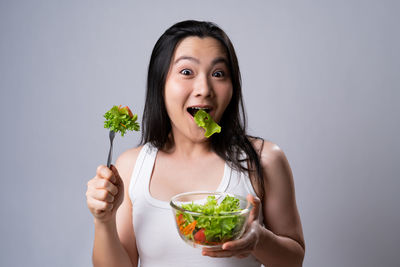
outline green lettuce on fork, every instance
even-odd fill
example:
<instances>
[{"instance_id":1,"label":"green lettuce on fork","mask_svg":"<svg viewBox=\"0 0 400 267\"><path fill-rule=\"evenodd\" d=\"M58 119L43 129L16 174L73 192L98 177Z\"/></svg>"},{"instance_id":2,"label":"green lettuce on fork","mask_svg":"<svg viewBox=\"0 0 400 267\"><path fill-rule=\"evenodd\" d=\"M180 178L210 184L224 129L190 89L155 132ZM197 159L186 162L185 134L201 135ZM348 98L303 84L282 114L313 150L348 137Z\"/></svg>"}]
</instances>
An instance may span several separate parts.
<instances>
[{"instance_id":1,"label":"green lettuce on fork","mask_svg":"<svg viewBox=\"0 0 400 267\"><path fill-rule=\"evenodd\" d=\"M106 119L104 123L104 128L107 128L116 133L119 132L121 133L121 136L123 136L127 130L132 131L139 131L140 127L137 121L137 114L132 114L131 110L127 106L123 107L114 105L110 110L105 113L104 118Z\"/></svg>"}]
</instances>

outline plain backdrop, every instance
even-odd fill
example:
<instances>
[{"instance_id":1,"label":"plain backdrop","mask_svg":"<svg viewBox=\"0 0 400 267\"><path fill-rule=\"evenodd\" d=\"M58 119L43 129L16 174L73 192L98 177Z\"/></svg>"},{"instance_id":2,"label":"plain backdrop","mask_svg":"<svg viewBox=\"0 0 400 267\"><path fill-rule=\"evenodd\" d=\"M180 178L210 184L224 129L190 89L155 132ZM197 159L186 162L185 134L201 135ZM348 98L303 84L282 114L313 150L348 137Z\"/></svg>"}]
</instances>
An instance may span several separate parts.
<instances>
[{"instance_id":1,"label":"plain backdrop","mask_svg":"<svg viewBox=\"0 0 400 267\"><path fill-rule=\"evenodd\" d=\"M209 1L62 1L52 0L22 1L0 0L0 76L1 152L0 171L1 179L0 202L0 266L90 266L93 237L93 220L86 206L86 182L94 176L97 165L105 163L109 145L108 132L103 126L103 114L113 105L128 105L141 117L144 103L146 74L151 51L158 37L173 23L186 19L210 20L215 22L227 32L236 48L242 73L244 99L247 110L249 133L275 142L284 150L291 164L294 175L297 201L303 225L307 248L304 266L316 267L357 266L363 267L398 266L400 235L399 183L400 163L399 76L400 72L399 1L370 0L302 1L237 1L231 0ZM138 144L141 134L134 133L115 139L114 159L123 151Z\"/></svg>"}]
</instances>

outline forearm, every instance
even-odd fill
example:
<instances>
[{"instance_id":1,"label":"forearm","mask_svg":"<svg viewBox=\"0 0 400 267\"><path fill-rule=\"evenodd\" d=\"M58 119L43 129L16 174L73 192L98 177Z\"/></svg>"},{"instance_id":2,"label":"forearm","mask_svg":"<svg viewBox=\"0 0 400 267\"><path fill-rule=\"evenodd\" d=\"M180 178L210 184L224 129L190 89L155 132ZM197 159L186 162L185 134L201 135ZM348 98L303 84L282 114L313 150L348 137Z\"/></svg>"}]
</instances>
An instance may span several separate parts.
<instances>
[{"instance_id":1,"label":"forearm","mask_svg":"<svg viewBox=\"0 0 400 267\"><path fill-rule=\"evenodd\" d=\"M96 267L108 266L123 267L130 267L137 266L137 263L132 263L128 254L122 245L119 239L116 226L115 220L110 220L112 221L106 223L102 222L95 222L95 235L93 251L93 265Z\"/></svg>"},{"instance_id":2,"label":"forearm","mask_svg":"<svg viewBox=\"0 0 400 267\"><path fill-rule=\"evenodd\" d=\"M305 251L300 243L290 238L276 235L272 232L260 225L259 240L253 254L260 262L269 267L276 267L283 266L287 267L292 266L301 266L304 258Z\"/></svg>"}]
</instances>

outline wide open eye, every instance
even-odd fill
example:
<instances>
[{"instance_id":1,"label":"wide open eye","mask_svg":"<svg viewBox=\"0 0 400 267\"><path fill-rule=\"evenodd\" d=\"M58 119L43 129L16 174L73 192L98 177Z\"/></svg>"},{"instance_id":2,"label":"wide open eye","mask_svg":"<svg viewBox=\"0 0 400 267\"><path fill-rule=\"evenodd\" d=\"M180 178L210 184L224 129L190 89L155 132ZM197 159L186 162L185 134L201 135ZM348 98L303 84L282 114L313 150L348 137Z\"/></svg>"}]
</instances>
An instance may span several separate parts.
<instances>
[{"instance_id":1,"label":"wide open eye","mask_svg":"<svg viewBox=\"0 0 400 267\"><path fill-rule=\"evenodd\" d=\"M213 73L212 76L214 77L221 78L219 77L224 77L225 75L224 71L217 71Z\"/></svg>"},{"instance_id":2,"label":"wide open eye","mask_svg":"<svg viewBox=\"0 0 400 267\"><path fill-rule=\"evenodd\" d=\"M186 76L193 74L194 73L190 70L188 69L184 69L180 71L180 73Z\"/></svg>"}]
</instances>

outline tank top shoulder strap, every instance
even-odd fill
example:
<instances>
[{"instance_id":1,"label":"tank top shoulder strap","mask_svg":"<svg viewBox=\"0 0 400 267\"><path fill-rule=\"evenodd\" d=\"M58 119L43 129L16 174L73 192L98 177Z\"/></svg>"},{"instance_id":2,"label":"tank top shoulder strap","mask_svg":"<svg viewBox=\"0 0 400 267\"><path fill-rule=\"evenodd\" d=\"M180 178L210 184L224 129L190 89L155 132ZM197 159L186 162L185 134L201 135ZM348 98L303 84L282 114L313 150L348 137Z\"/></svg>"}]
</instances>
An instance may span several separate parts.
<instances>
[{"instance_id":1,"label":"tank top shoulder strap","mask_svg":"<svg viewBox=\"0 0 400 267\"><path fill-rule=\"evenodd\" d=\"M148 143L146 143L142 148L139 153L135 163L133 171L131 177L129 187L129 195L131 199L132 203L134 201L135 197L138 194L133 194L134 190L138 189L140 190L138 187L140 182L140 178L147 174L150 175L153 168L154 163L157 152L157 148Z\"/></svg>"}]
</instances>

